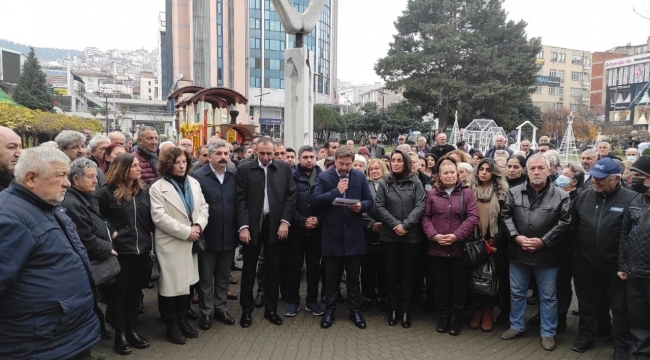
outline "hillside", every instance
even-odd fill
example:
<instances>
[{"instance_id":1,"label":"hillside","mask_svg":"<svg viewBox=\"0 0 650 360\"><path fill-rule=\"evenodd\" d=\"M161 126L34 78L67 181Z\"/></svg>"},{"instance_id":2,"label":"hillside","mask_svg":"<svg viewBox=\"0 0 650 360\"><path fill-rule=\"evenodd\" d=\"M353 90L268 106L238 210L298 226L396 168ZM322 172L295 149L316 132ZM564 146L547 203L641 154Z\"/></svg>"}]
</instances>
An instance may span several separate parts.
<instances>
[{"instance_id":1,"label":"hillside","mask_svg":"<svg viewBox=\"0 0 650 360\"><path fill-rule=\"evenodd\" d=\"M82 51L70 49L44 48L35 47L36 55L39 60L44 61L52 61L67 58L69 53L70 57L77 55L81 55ZM3 39L0 39L0 48L4 48L21 52L26 56L29 52L29 46L27 45L15 43L11 41Z\"/></svg>"}]
</instances>

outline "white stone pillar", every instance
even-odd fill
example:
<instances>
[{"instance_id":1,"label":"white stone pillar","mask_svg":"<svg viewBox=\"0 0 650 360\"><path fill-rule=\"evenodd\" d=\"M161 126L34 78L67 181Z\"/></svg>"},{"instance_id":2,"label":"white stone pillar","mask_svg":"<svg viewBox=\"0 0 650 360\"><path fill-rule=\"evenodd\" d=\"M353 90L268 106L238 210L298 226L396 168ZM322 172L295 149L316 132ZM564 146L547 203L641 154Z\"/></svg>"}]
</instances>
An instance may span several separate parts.
<instances>
[{"instance_id":1,"label":"white stone pillar","mask_svg":"<svg viewBox=\"0 0 650 360\"><path fill-rule=\"evenodd\" d=\"M313 108L314 104L313 91L313 74L314 58L312 53L308 49L304 48L293 48L285 50L285 91L284 114L284 143L286 147L290 147L297 150L304 145L313 145Z\"/></svg>"}]
</instances>

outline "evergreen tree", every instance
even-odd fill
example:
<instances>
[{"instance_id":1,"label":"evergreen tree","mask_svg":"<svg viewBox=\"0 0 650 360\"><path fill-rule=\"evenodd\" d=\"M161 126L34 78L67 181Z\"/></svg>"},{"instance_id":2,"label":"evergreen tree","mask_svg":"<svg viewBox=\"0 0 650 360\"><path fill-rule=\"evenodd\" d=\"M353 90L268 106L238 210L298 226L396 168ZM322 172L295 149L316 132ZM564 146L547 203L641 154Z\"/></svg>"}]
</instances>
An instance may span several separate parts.
<instances>
[{"instance_id":1,"label":"evergreen tree","mask_svg":"<svg viewBox=\"0 0 650 360\"><path fill-rule=\"evenodd\" d=\"M47 90L46 83L46 76L42 71L33 47L31 47L27 60L23 66L22 73L16 88L14 95L15 101L24 106L33 110L51 111L53 108L52 100Z\"/></svg>"},{"instance_id":2,"label":"evergreen tree","mask_svg":"<svg viewBox=\"0 0 650 360\"><path fill-rule=\"evenodd\" d=\"M527 41L525 31L526 23L509 21L502 6L504 0L410 0L404 13L395 22L397 32L386 57L379 59L375 67L375 72L386 81L387 88L391 90L403 89L405 98L423 115L431 113L439 117L439 130L443 131L453 119L454 110L459 110L475 117L489 117L501 124L520 115L519 108L527 108L531 101L530 96L538 67L535 63L536 54L541 50L539 40Z\"/></svg>"}]
</instances>

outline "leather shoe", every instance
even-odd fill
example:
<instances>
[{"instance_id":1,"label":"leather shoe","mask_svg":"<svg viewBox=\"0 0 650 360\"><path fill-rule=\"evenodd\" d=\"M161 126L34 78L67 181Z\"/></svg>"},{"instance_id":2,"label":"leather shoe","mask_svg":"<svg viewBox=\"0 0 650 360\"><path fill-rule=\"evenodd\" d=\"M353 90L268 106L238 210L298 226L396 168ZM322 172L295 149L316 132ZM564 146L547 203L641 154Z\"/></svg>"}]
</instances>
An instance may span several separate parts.
<instances>
[{"instance_id":1,"label":"leather shoe","mask_svg":"<svg viewBox=\"0 0 650 360\"><path fill-rule=\"evenodd\" d=\"M326 311L321 321L321 325L320 323L321 328L326 329L331 327L334 320L334 312L329 310L327 311Z\"/></svg>"},{"instance_id":2,"label":"leather shoe","mask_svg":"<svg viewBox=\"0 0 650 360\"><path fill-rule=\"evenodd\" d=\"M456 336L460 334L460 320L456 317L452 317L449 323L449 329L448 333L453 336Z\"/></svg>"},{"instance_id":3,"label":"leather shoe","mask_svg":"<svg viewBox=\"0 0 650 360\"><path fill-rule=\"evenodd\" d=\"M268 320L273 324L278 326L283 324L283 322L280 316L275 312L265 312L264 317Z\"/></svg>"},{"instance_id":4,"label":"leather shoe","mask_svg":"<svg viewBox=\"0 0 650 360\"><path fill-rule=\"evenodd\" d=\"M251 326L252 324L252 319L251 314L242 314L241 318L240 319L240 326L243 328L247 328Z\"/></svg>"},{"instance_id":5,"label":"leather shoe","mask_svg":"<svg viewBox=\"0 0 650 360\"><path fill-rule=\"evenodd\" d=\"M225 312L221 313L216 313L215 318L217 320L225 324L226 325L234 325L236 321L234 320L236 319L232 318L228 312Z\"/></svg>"},{"instance_id":6,"label":"leather shoe","mask_svg":"<svg viewBox=\"0 0 650 360\"><path fill-rule=\"evenodd\" d=\"M402 327L405 328L410 328L411 326L411 321L410 316L408 313L404 313L403 315L402 322Z\"/></svg>"},{"instance_id":7,"label":"leather shoe","mask_svg":"<svg viewBox=\"0 0 650 360\"><path fill-rule=\"evenodd\" d=\"M199 315L190 308L187 312L187 318L190 320L195 320L199 319Z\"/></svg>"},{"instance_id":8,"label":"leather shoe","mask_svg":"<svg viewBox=\"0 0 650 360\"><path fill-rule=\"evenodd\" d=\"M208 315L202 315L200 321L199 320L199 325L200 329L204 330L208 330L211 328L212 322L212 316Z\"/></svg>"},{"instance_id":9,"label":"leather shoe","mask_svg":"<svg viewBox=\"0 0 650 360\"><path fill-rule=\"evenodd\" d=\"M233 293L235 292L228 291L227 298L229 300L236 300L238 299L238 295L236 294Z\"/></svg>"},{"instance_id":10,"label":"leather shoe","mask_svg":"<svg viewBox=\"0 0 650 360\"><path fill-rule=\"evenodd\" d=\"M265 298L264 294L257 294L256 299L255 297L254 305L256 308L260 308L264 306L265 304Z\"/></svg>"},{"instance_id":11,"label":"leather shoe","mask_svg":"<svg viewBox=\"0 0 650 360\"><path fill-rule=\"evenodd\" d=\"M229 281L230 284L234 285L238 283L236 279L237 278L235 278L232 276L230 276Z\"/></svg>"},{"instance_id":12,"label":"leather shoe","mask_svg":"<svg viewBox=\"0 0 650 360\"><path fill-rule=\"evenodd\" d=\"M149 340L144 337L140 335L137 329L137 326L135 322L126 322L126 340L130 343L132 347L139 349L144 349L150 346Z\"/></svg>"},{"instance_id":13,"label":"leather shoe","mask_svg":"<svg viewBox=\"0 0 650 360\"><path fill-rule=\"evenodd\" d=\"M232 271L242 271L242 267L238 265L234 262L233 261L231 268Z\"/></svg>"},{"instance_id":14,"label":"leather shoe","mask_svg":"<svg viewBox=\"0 0 650 360\"><path fill-rule=\"evenodd\" d=\"M197 330L196 330L189 324L187 315L179 315L178 318L180 328L183 334L186 338L198 338L199 334Z\"/></svg>"},{"instance_id":15,"label":"leather shoe","mask_svg":"<svg viewBox=\"0 0 650 360\"><path fill-rule=\"evenodd\" d=\"M571 349L572 350L579 353L583 353L589 349L593 347L593 341L590 341L582 339L578 339L572 344Z\"/></svg>"},{"instance_id":16,"label":"leather shoe","mask_svg":"<svg viewBox=\"0 0 650 360\"><path fill-rule=\"evenodd\" d=\"M444 318L444 317L439 319L436 330L439 333L445 333L448 331L449 327L449 318Z\"/></svg>"},{"instance_id":17,"label":"leather shoe","mask_svg":"<svg viewBox=\"0 0 650 360\"><path fill-rule=\"evenodd\" d=\"M114 348L117 353L121 355L128 355L132 353L132 349L130 344L127 340L126 335L124 328L116 327L115 330Z\"/></svg>"},{"instance_id":18,"label":"leather shoe","mask_svg":"<svg viewBox=\"0 0 650 360\"><path fill-rule=\"evenodd\" d=\"M397 311L391 311L389 315L388 322L389 326L395 326L397 323L398 322L397 317Z\"/></svg>"},{"instance_id":19,"label":"leather shoe","mask_svg":"<svg viewBox=\"0 0 650 360\"><path fill-rule=\"evenodd\" d=\"M366 323L360 312L350 312L350 317L349 315L350 320L352 320L355 326L360 329L365 329L366 327Z\"/></svg>"}]
</instances>

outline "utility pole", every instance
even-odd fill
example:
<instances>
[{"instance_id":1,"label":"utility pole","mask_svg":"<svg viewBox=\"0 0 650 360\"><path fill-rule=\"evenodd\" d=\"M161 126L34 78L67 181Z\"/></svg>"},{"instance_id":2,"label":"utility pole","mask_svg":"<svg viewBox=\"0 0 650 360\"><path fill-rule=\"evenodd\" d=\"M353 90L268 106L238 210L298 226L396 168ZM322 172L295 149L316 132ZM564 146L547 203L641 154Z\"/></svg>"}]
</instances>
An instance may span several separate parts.
<instances>
[{"instance_id":1,"label":"utility pole","mask_svg":"<svg viewBox=\"0 0 650 360\"><path fill-rule=\"evenodd\" d=\"M108 136L109 131L109 127L108 108L108 94L106 93L104 93L105 97L105 106L104 110L105 112L106 130L106 135Z\"/></svg>"}]
</instances>

